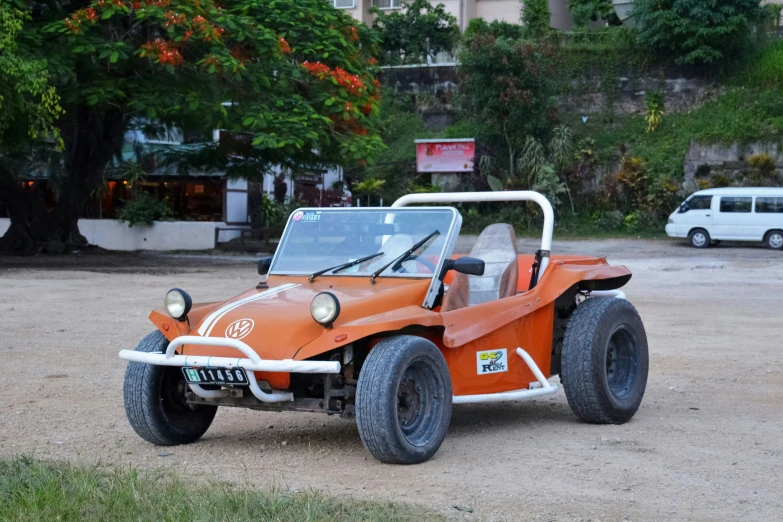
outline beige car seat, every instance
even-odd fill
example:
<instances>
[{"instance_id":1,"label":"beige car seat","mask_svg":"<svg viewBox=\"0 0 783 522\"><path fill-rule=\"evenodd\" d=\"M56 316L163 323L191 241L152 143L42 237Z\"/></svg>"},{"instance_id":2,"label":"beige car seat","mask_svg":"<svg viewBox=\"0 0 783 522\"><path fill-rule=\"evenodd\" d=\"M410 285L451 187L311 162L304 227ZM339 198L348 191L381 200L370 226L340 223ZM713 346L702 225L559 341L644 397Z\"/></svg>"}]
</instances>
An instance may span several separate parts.
<instances>
[{"instance_id":1,"label":"beige car seat","mask_svg":"<svg viewBox=\"0 0 783 522\"><path fill-rule=\"evenodd\" d=\"M444 296L441 311L445 312L515 295L517 290L518 276L518 262L515 232L510 224L494 224L485 228L479 236L469 255L485 261L485 271L483 276L473 276L457 273Z\"/></svg>"}]
</instances>

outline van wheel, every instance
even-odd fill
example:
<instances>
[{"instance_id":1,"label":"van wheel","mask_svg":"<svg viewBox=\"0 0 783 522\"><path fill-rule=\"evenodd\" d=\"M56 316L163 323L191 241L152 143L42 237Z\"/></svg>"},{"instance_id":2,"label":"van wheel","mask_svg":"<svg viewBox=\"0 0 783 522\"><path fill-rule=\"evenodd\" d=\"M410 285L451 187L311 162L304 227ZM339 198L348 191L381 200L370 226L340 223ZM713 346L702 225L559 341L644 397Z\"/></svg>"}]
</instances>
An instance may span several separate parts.
<instances>
[{"instance_id":1,"label":"van wheel","mask_svg":"<svg viewBox=\"0 0 783 522\"><path fill-rule=\"evenodd\" d=\"M217 406L196 406L186 403L185 393L188 388L180 367L159 366L136 362L130 362L126 371L123 390L125 411L131 426L138 435L145 440L156 445L169 446L191 443L199 439L209 428L217 412ZM164 352L169 342L160 331L155 331L144 338L135 350L142 352Z\"/></svg>"},{"instance_id":2,"label":"van wheel","mask_svg":"<svg viewBox=\"0 0 783 522\"><path fill-rule=\"evenodd\" d=\"M561 377L568 403L574 413L585 422L605 424L621 424L631 419L640 406L646 387L648 372L648 348L645 330L636 309L626 299L612 298L590 298L578 307L568 322L562 348Z\"/></svg>"},{"instance_id":3,"label":"van wheel","mask_svg":"<svg viewBox=\"0 0 783 522\"><path fill-rule=\"evenodd\" d=\"M765 243L770 249L779 250L783 249L783 231L779 230L774 230L769 232L768 232L765 238Z\"/></svg>"},{"instance_id":4,"label":"van wheel","mask_svg":"<svg viewBox=\"0 0 783 522\"><path fill-rule=\"evenodd\" d=\"M435 454L446 436L452 412L452 390L450 376L446 362L440 350L430 341L416 336L403 335L384 339L372 348L360 371L356 395L356 416L359 433L365 448L378 460L385 463L412 464L424 462Z\"/></svg>"},{"instance_id":5,"label":"van wheel","mask_svg":"<svg viewBox=\"0 0 783 522\"><path fill-rule=\"evenodd\" d=\"M695 248L708 248L711 243L711 239L707 231L703 229L695 229L690 232L689 237L689 241L691 246Z\"/></svg>"}]
</instances>

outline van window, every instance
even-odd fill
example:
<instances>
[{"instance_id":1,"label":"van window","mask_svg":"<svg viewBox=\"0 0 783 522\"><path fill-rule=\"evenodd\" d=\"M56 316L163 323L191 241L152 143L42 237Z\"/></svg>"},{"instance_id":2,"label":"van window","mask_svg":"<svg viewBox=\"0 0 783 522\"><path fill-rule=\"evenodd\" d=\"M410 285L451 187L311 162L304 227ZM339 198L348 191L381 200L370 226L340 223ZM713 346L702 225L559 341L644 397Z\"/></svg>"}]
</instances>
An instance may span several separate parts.
<instances>
[{"instance_id":1,"label":"van window","mask_svg":"<svg viewBox=\"0 0 783 522\"><path fill-rule=\"evenodd\" d=\"M720 203L720 212L733 213L750 213L752 206L752 197L722 197Z\"/></svg>"},{"instance_id":2,"label":"van window","mask_svg":"<svg viewBox=\"0 0 783 522\"><path fill-rule=\"evenodd\" d=\"M687 210L709 210L711 206L712 196L694 196L686 202Z\"/></svg>"},{"instance_id":3,"label":"van window","mask_svg":"<svg viewBox=\"0 0 783 522\"><path fill-rule=\"evenodd\" d=\"M756 197L756 212L761 213L783 213L783 197Z\"/></svg>"}]
</instances>

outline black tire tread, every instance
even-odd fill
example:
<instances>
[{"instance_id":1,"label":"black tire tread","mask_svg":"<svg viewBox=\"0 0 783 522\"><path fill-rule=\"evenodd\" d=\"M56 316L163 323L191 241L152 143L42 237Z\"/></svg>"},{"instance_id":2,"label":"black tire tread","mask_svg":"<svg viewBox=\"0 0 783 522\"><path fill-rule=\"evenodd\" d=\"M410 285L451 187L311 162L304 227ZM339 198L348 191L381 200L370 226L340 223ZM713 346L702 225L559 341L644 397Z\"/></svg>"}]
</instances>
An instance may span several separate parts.
<instances>
[{"instance_id":1,"label":"black tire tread","mask_svg":"<svg viewBox=\"0 0 783 522\"><path fill-rule=\"evenodd\" d=\"M194 432L186 434L174 432L165 425L163 419L154 412L159 400L151 395L156 377L156 370L160 371L161 367L135 362L129 362L124 379L123 394L125 412L131 426L141 438L153 444L164 446L170 446L191 443L201 437L208 429L216 412L217 407L213 407L212 417L207 419L206 426ZM135 350L146 353L164 351L168 343L164 335L159 331L154 331L143 338Z\"/></svg>"},{"instance_id":2,"label":"black tire tread","mask_svg":"<svg viewBox=\"0 0 783 522\"><path fill-rule=\"evenodd\" d=\"M629 412L616 412L609 401L602 393L596 377L606 371L602 366L603 362L597 360L593 355L593 345L604 317L617 313L624 308L629 309L641 325L641 319L633 305L624 299L609 297L588 299L579 306L568 321L563 342L561 376L568 403L573 412L581 419L589 423L604 424L619 424L627 421L634 415L639 405ZM642 385L646 383L646 367ZM645 338L643 349L647 350Z\"/></svg>"},{"instance_id":3,"label":"black tire tread","mask_svg":"<svg viewBox=\"0 0 783 522\"><path fill-rule=\"evenodd\" d=\"M397 367L407 355L406 350L416 343L424 342L431 346L430 353L445 373L448 388L444 400L444 414L447 418L447 425L451 415L451 384L447 366L442 354L430 341L416 336L402 335L382 340L372 348L362 367L356 393L356 419L363 445L375 458L384 463L403 464L410 464L422 462L430 458L440 446L442 439L435 444L431 452L416 458L406 455L396 436L396 416L390 416L386 410L389 400L396 401L396 397L389 397L389 391L398 377L390 369Z\"/></svg>"}]
</instances>

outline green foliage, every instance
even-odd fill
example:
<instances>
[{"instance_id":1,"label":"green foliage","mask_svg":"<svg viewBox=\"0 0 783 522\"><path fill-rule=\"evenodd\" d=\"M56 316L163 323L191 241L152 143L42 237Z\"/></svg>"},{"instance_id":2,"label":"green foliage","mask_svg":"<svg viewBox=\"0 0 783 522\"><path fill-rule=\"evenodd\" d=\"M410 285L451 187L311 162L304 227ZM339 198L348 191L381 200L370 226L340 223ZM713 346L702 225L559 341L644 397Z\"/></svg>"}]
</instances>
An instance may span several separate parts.
<instances>
[{"instance_id":1,"label":"green foliage","mask_svg":"<svg viewBox=\"0 0 783 522\"><path fill-rule=\"evenodd\" d=\"M170 220L175 216L166 203L145 192L141 192L136 194L132 200L125 202L125 205L118 211L117 216L120 221L127 221L130 228L138 224L151 225L156 221L165 221Z\"/></svg>"},{"instance_id":2,"label":"green foliage","mask_svg":"<svg viewBox=\"0 0 783 522\"><path fill-rule=\"evenodd\" d=\"M547 160L544 148L540 142L532 136L528 136L521 150L517 163L517 173L522 176L523 183L529 186L536 183L542 170L547 164Z\"/></svg>"},{"instance_id":3,"label":"green foliage","mask_svg":"<svg viewBox=\"0 0 783 522\"><path fill-rule=\"evenodd\" d=\"M625 221L625 216L620 210L611 210L606 212L601 213L596 222L599 229L607 232L620 230L623 226Z\"/></svg>"},{"instance_id":4,"label":"green foliage","mask_svg":"<svg viewBox=\"0 0 783 522\"><path fill-rule=\"evenodd\" d=\"M723 62L738 55L744 49L754 23L761 19L762 13L759 7L759 0L722 0L718 2L699 0L636 0L634 7L638 28L639 41L650 49L673 59L679 64L706 63Z\"/></svg>"},{"instance_id":5,"label":"green foliage","mask_svg":"<svg viewBox=\"0 0 783 522\"><path fill-rule=\"evenodd\" d=\"M463 34L462 41L464 45L469 45L476 36L481 35L491 35L497 38L506 38L512 40L518 40L524 36L524 27L517 23L511 23L500 20L495 20L491 22L487 22L482 18L474 18L469 21L468 25Z\"/></svg>"},{"instance_id":6,"label":"green foliage","mask_svg":"<svg viewBox=\"0 0 783 522\"><path fill-rule=\"evenodd\" d=\"M382 190L384 185L386 184L386 180L382 180L371 177L367 177L362 181L354 185L353 190L358 193L363 194L371 195L375 195L379 194Z\"/></svg>"},{"instance_id":7,"label":"green foliage","mask_svg":"<svg viewBox=\"0 0 783 522\"><path fill-rule=\"evenodd\" d=\"M569 0L568 4L576 27L584 27L590 22L604 21L612 26L621 25L621 22L616 14L611 0Z\"/></svg>"},{"instance_id":8,"label":"green foliage","mask_svg":"<svg viewBox=\"0 0 783 522\"><path fill-rule=\"evenodd\" d=\"M532 39L540 39L550 32L550 23L551 15L548 4L548 0L522 0L523 6L521 16L521 20L525 37Z\"/></svg>"},{"instance_id":9,"label":"green foliage","mask_svg":"<svg viewBox=\"0 0 783 522\"><path fill-rule=\"evenodd\" d=\"M556 212L560 205L560 196L567 191L566 186L559 178L555 169L550 165L546 163L540 170L534 184L532 186L532 190L543 194L550 202Z\"/></svg>"},{"instance_id":10,"label":"green foliage","mask_svg":"<svg viewBox=\"0 0 783 522\"><path fill-rule=\"evenodd\" d=\"M414 0L409 3L403 3L401 11L383 11L374 6L370 11L376 15L372 26L379 36L379 44L385 63L391 65L417 63L425 63L428 56L433 57L441 52L451 52L459 40L460 33L456 18L449 13L442 4L433 5L427 0Z\"/></svg>"},{"instance_id":11,"label":"green foliage","mask_svg":"<svg viewBox=\"0 0 783 522\"><path fill-rule=\"evenodd\" d=\"M749 66L742 73L737 75L735 82L738 86L743 86L747 88L773 89L783 87L783 41L779 40L775 40L761 46L749 59Z\"/></svg>"},{"instance_id":12,"label":"green foliage","mask_svg":"<svg viewBox=\"0 0 783 522\"><path fill-rule=\"evenodd\" d=\"M57 520L94 522L103 521L126 522L191 521L217 520L231 522L252 520L286 522L328 522L337 520L351 522L370 522L424 520L445 520L442 516L429 513L419 508L388 502L357 501L329 496L311 491L295 493L277 489L261 489L213 481L187 481L172 473L164 472L145 473L134 469L115 470L104 466L76 466L60 463L52 463L25 457L0 461L0 490L3 500L0 504L0 520L27 522Z\"/></svg>"},{"instance_id":13,"label":"green foliage","mask_svg":"<svg viewBox=\"0 0 783 522\"><path fill-rule=\"evenodd\" d=\"M281 203L272 198L264 194L261 198L260 204L251 218L253 226L273 228L283 228L290 214L300 207L307 206L305 202L292 199L286 203Z\"/></svg>"},{"instance_id":14,"label":"green foliage","mask_svg":"<svg viewBox=\"0 0 783 522\"><path fill-rule=\"evenodd\" d=\"M645 132L652 132L656 130L660 124L664 115L663 104L663 96L658 92L647 92L645 101L646 107L646 113L645 118L647 125Z\"/></svg>"},{"instance_id":15,"label":"green foliage","mask_svg":"<svg viewBox=\"0 0 783 522\"><path fill-rule=\"evenodd\" d=\"M60 97L50 83L46 60L30 54L25 48L20 49L18 40L24 23L30 19L29 13L16 8L10 3L4 1L0 6L0 154L18 153L24 150L27 141L37 142L51 138L58 148L62 148L62 141L55 123L63 112Z\"/></svg>"},{"instance_id":16,"label":"green foliage","mask_svg":"<svg viewBox=\"0 0 783 522\"><path fill-rule=\"evenodd\" d=\"M751 169L748 175L749 180L753 186L779 186L781 182L781 177L778 171L774 158L765 153L759 153L751 156L748 161Z\"/></svg>"},{"instance_id":17,"label":"green foliage","mask_svg":"<svg viewBox=\"0 0 783 522\"><path fill-rule=\"evenodd\" d=\"M509 177L513 177L516 156L526 137L540 135L546 132L549 122L549 109L551 105L551 83L550 68L553 61L554 49L546 44L537 44L500 37L489 34L475 35L470 44L463 47L459 54L460 95L459 102L469 118L495 129L504 140L507 150Z\"/></svg>"}]
</instances>

